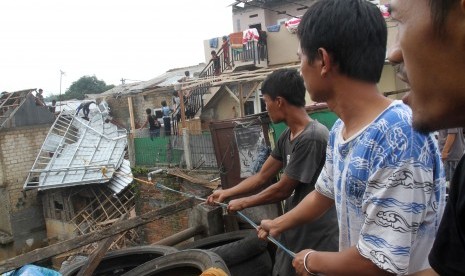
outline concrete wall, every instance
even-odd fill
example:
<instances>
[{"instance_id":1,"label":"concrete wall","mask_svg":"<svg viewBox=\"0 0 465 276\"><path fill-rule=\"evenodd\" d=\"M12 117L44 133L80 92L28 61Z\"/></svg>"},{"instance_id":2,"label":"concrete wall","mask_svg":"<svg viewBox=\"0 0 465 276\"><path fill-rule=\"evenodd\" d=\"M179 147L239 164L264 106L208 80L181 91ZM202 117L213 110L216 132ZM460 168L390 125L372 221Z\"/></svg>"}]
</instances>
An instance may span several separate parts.
<instances>
[{"instance_id":1,"label":"concrete wall","mask_svg":"<svg viewBox=\"0 0 465 276\"><path fill-rule=\"evenodd\" d=\"M23 185L27 175L33 164L51 125L47 124L9 129L4 129L0 131L0 199L2 199L2 206L0 209L0 230L14 236L15 243L0 247L0 256L9 256L19 254L34 248L41 246L46 235L41 203L35 189L23 193ZM26 239L33 239L33 243L31 247L25 245Z\"/></svg>"},{"instance_id":2,"label":"concrete wall","mask_svg":"<svg viewBox=\"0 0 465 276\"><path fill-rule=\"evenodd\" d=\"M222 45L222 36L218 37L217 36L218 42L217 47L212 48L209 43L210 39L207 39L203 41L204 49L204 61L206 65L208 64L211 58L211 51L214 50L218 53ZM230 34L224 34L224 35L228 36ZM211 39L213 39L212 37Z\"/></svg>"},{"instance_id":3,"label":"concrete wall","mask_svg":"<svg viewBox=\"0 0 465 276\"><path fill-rule=\"evenodd\" d=\"M309 6L315 1L311 0L307 0L303 1L295 0L297 1L289 1L294 3L290 3L284 1L275 5L268 7L275 11L268 10L250 6L246 5L244 9L237 9L233 14L233 31L236 32L242 31L248 29L250 25L258 24L262 23L262 30L266 30L266 26L275 25L281 19L289 19L293 18L289 15L296 16L302 16L306 11L306 9L301 9L303 4ZM288 14L278 14L276 11L286 12ZM295 3L300 3L300 5L296 4Z\"/></svg>"},{"instance_id":4,"label":"concrete wall","mask_svg":"<svg viewBox=\"0 0 465 276\"><path fill-rule=\"evenodd\" d=\"M303 16L307 10L308 9L303 9L302 5L306 5L309 6L315 1L310 1L306 0L308 1L300 1L301 5L290 3L284 3L284 5L277 6L272 8L274 10L284 11L289 14L289 15L283 14L279 14L276 12L268 10L266 10L265 21L265 26L269 26L278 24L278 19L279 21L283 20L287 20L286 21L292 18L290 15L295 16L298 17ZM292 1L295 2L300 2L298 1ZM281 26L284 27L284 25Z\"/></svg>"},{"instance_id":5,"label":"concrete wall","mask_svg":"<svg viewBox=\"0 0 465 276\"><path fill-rule=\"evenodd\" d=\"M279 32L267 32L268 57L269 65L271 66L280 64L291 63L298 63L299 61L297 54L299 43L298 39L296 34L292 34L282 25Z\"/></svg>"},{"instance_id":6,"label":"concrete wall","mask_svg":"<svg viewBox=\"0 0 465 276\"><path fill-rule=\"evenodd\" d=\"M262 30L266 30L265 21L265 9L254 8L250 8L248 9L244 9L244 11L233 14L233 31L236 32L243 31L250 28L249 27L250 25L261 24L262 26Z\"/></svg>"}]
</instances>

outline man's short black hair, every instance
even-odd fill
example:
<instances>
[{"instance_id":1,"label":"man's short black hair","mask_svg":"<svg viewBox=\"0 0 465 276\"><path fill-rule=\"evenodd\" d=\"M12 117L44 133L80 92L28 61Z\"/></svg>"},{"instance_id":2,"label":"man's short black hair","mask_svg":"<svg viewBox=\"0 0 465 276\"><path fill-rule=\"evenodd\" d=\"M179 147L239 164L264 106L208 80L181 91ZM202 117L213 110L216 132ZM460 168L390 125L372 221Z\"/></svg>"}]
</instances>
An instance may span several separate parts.
<instances>
[{"instance_id":1,"label":"man's short black hair","mask_svg":"<svg viewBox=\"0 0 465 276\"><path fill-rule=\"evenodd\" d=\"M146 114L149 115L151 114L151 109L149 108L146 109Z\"/></svg>"},{"instance_id":2,"label":"man's short black hair","mask_svg":"<svg viewBox=\"0 0 465 276\"><path fill-rule=\"evenodd\" d=\"M457 4L461 1L457 0L429 0L429 4L431 9L431 14L433 22L433 24L437 34L441 34L442 30L443 30L446 19L451 9L454 4Z\"/></svg>"},{"instance_id":3,"label":"man's short black hair","mask_svg":"<svg viewBox=\"0 0 465 276\"><path fill-rule=\"evenodd\" d=\"M300 75L297 70L293 69L278 69L271 73L267 77L263 82L261 86L261 91L263 95L267 95L273 100L279 97L283 98L292 105L299 107L305 107L305 95L306 91L303 79Z\"/></svg>"},{"instance_id":4,"label":"man's short black hair","mask_svg":"<svg viewBox=\"0 0 465 276\"><path fill-rule=\"evenodd\" d=\"M332 62L338 66L340 73L352 78L372 83L376 83L379 81L386 56L387 30L385 21L376 5L372 4L365 0L327 0L323 1L318 1L309 8L303 17L298 28L298 35L302 51L308 58L310 64L319 56L318 49L323 48L329 53Z\"/></svg>"}]
</instances>

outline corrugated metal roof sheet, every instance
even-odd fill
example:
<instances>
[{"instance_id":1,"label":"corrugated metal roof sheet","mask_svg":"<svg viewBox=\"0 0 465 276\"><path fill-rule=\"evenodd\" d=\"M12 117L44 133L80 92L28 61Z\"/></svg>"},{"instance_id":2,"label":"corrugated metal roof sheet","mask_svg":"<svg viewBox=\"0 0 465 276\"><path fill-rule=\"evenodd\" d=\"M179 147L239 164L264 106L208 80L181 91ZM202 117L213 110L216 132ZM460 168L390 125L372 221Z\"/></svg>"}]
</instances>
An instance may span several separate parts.
<instances>
[{"instance_id":1,"label":"corrugated metal roof sheet","mask_svg":"<svg viewBox=\"0 0 465 276\"><path fill-rule=\"evenodd\" d=\"M145 91L145 90L160 87L168 87L178 82L178 80L185 76L184 72L189 71L191 76L202 71L205 67L204 63L197 64L199 65L180 68L172 69L168 71L161 75L147 81L145 81L127 84L122 84L100 94L101 96L116 95L134 94ZM93 99L98 95L92 95Z\"/></svg>"},{"instance_id":2,"label":"corrugated metal roof sheet","mask_svg":"<svg viewBox=\"0 0 465 276\"><path fill-rule=\"evenodd\" d=\"M133 181L130 172L129 161L123 163L127 139L126 130L119 129L115 124L105 122L109 112L107 102L102 102L92 113L89 121L75 115L74 110L62 112L53 125L40 151L24 185L25 189L37 188L41 190L78 185L101 183L109 183L109 187L117 194ZM117 177L113 179L117 170L121 170Z\"/></svg>"}]
</instances>

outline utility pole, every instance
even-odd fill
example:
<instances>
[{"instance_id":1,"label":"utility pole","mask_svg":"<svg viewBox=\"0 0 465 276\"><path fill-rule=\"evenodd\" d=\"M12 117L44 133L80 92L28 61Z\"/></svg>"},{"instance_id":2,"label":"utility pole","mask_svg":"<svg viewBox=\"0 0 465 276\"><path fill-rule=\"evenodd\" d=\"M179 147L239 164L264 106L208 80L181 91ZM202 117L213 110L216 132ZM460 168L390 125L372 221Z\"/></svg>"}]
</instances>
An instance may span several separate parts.
<instances>
[{"instance_id":1,"label":"utility pole","mask_svg":"<svg viewBox=\"0 0 465 276\"><path fill-rule=\"evenodd\" d=\"M61 114L62 109L61 100L62 84L62 78L64 74L65 76L65 72L60 69L60 83L59 98L60 112Z\"/></svg>"}]
</instances>

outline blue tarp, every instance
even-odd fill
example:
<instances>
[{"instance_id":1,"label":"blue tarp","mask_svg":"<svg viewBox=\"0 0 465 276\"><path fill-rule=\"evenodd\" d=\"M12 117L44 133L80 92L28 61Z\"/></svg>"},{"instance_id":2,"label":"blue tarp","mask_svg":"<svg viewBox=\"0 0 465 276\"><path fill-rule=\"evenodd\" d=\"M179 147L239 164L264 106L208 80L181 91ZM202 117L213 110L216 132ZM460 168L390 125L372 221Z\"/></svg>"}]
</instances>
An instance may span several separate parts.
<instances>
[{"instance_id":1,"label":"blue tarp","mask_svg":"<svg viewBox=\"0 0 465 276\"><path fill-rule=\"evenodd\" d=\"M38 266L32 265L26 265L16 270L1 274L1 276L61 276L62 274L54 270Z\"/></svg>"}]
</instances>

